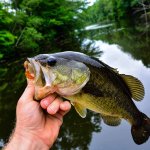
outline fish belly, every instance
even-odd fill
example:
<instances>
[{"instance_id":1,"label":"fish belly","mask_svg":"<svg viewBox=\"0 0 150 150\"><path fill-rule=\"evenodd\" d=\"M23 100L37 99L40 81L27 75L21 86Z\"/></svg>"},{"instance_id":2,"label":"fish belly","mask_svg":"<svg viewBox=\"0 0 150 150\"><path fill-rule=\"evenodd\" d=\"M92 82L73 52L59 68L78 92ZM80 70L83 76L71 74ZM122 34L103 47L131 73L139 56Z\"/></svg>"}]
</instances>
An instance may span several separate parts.
<instances>
[{"instance_id":1,"label":"fish belly","mask_svg":"<svg viewBox=\"0 0 150 150\"><path fill-rule=\"evenodd\" d=\"M81 105L85 108L89 108L88 109L98 113L110 116L121 118L123 118L127 120L132 124L136 123L136 118L139 112L134 103L127 102L130 100L123 100L118 98L106 97L96 97L92 95L83 93L80 93L70 97L66 99L68 99L75 103L79 103Z\"/></svg>"}]
</instances>

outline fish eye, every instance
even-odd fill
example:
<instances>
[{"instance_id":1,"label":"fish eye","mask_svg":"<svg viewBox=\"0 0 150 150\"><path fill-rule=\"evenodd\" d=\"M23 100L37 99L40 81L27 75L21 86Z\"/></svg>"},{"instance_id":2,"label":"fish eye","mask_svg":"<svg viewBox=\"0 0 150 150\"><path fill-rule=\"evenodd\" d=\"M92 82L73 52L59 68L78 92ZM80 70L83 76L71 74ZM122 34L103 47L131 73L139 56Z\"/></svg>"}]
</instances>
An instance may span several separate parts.
<instances>
[{"instance_id":1,"label":"fish eye","mask_svg":"<svg viewBox=\"0 0 150 150\"><path fill-rule=\"evenodd\" d=\"M51 57L52 58L48 58L47 62L49 66L54 66L56 63L57 62L56 59Z\"/></svg>"}]
</instances>

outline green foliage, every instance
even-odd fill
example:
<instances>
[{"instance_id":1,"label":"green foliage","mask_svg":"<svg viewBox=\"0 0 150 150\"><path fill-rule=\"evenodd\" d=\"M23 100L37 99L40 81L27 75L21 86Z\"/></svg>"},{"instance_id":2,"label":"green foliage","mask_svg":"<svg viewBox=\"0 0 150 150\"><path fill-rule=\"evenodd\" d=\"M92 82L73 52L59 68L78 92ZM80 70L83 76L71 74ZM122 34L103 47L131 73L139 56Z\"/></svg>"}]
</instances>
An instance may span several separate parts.
<instances>
[{"instance_id":1,"label":"green foliage","mask_svg":"<svg viewBox=\"0 0 150 150\"><path fill-rule=\"evenodd\" d=\"M15 38L14 34L13 36L9 31L2 30L1 32L0 30L0 46L5 46L6 47L11 45L14 44Z\"/></svg>"},{"instance_id":2,"label":"green foliage","mask_svg":"<svg viewBox=\"0 0 150 150\"><path fill-rule=\"evenodd\" d=\"M29 19L27 14L22 10L17 10L15 13L15 14L13 21L13 25L12 27L15 33L16 32L18 31L19 32L21 27L25 25L28 19ZM17 28L18 27L20 28Z\"/></svg>"},{"instance_id":3,"label":"green foliage","mask_svg":"<svg viewBox=\"0 0 150 150\"><path fill-rule=\"evenodd\" d=\"M82 13L83 17L82 19L86 20L88 22L85 24L89 25L90 24L102 22L107 23L105 22L119 21L122 19L136 17L136 10L140 11L140 14L143 14L144 12L143 6L147 7L147 15L149 10L150 12L149 5L150 7L150 2L149 2L145 0L141 1L143 0L97 0L95 4L92 6L88 7L88 9Z\"/></svg>"},{"instance_id":4,"label":"green foliage","mask_svg":"<svg viewBox=\"0 0 150 150\"><path fill-rule=\"evenodd\" d=\"M0 3L0 30L1 28L0 33L0 59L3 58L3 57L5 53L15 42L16 36L14 35L13 34L10 29L11 24L12 26L14 16L13 15L12 13L8 12L8 8L7 7L3 7L3 5L4 4Z\"/></svg>"},{"instance_id":5,"label":"green foliage","mask_svg":"<svg viewBox=\"0 0 150 150\"><path fill-rule=\"evenodd\" d=\"M17 36L20 37L18 45L17 43L18 48L25 49L30 49L31 51L35 49L35 47L37 51L43 50L46 51L50 51L49 49L50 47L52 52L54 49L59 51L63 51L73 44L72 40L70 41L67 39L73 39L74 43L80 47L80 44L76 37L75 29L80 29L81 27L79 21L74 19L74 16L78 15L76 10L79 9L82 4L81 2L71 2L64 0L56 0L52 2L48 0L23 0L20 4L21 9L27 16L26 22L22 25L18 24L17 26L20 26L22 30L20 31L20 35ZM34 35L30 35L31 32L27 29L32 27L32 28ZM26 28L26 29L23 33L24 28ZM67 46L66 44L67 41Z\"/></svg>"},{"instance_id":6,"label":"green foliage","mask_svg":"<svg viewBox=\"0 0 150 150\"><path fill-rule=\"evenodd\" d=\"M37 28L43 24L44 20L43 18L36 16L32 16L28 19L27 26L28 26L32 27Z\"/></svg>"},{"instance_id":7,"label":"green foliage","mask_svg":"<svg viewBox=\"0 0 150 150\"><path fill-rule=\"evenodd\" d=\"M4 26L13 22L13 17L11 13L9 13L7 9L3 7L3 5L4 4L0 3L0 27L4 27Z\"/></svg>"},{"instance_id":8,"label":"green foliage","mask_svg":"<svg viewBox=\"0 0 150 150\"><path fill-rule=\"evenodd\" d=\"M27 29L22 30L22 34L21 34L19 39L18 37L18 40L21 39L21 42L18 41L20 47L24 47L25 44L26 46L26 48L29 49L33 49L38 48L39 44L38 46L37 42L40 41L43 37L41 33L37 33L39 32L34 28L30 27L25 28Z\"/></svg>"},{"instance_id":9,"label":"green foliage","mask_svg":"<svg viewBox=\"0 0 150 150\"><path fill-rule=\"evenodd\" d=\"M80 1L74 1L76 2L65 0L56 0L52 1L46 0L20 0L16 1L12 1L12 2L7 9L3 9L5 4L0 2L0 13L3 18L0 21L1 24L3 25L2 28L4 31L0 33L0 39L5 47L1 52L4 56L8 56L8 51L18 55L23 54L30 52L30 54L36 55L37 53L52 52L70 50L76 51L80 51L82 42L85 37L81 37L80 31L83 27L83 23L79 16L80 12L79 10L83 9L85 3ZM80 39L78 38L80 34Z\"/></svg>"},{"instance_id":10,"label":"green foliage","mask_svg":"<svg viewBox=\"0 0 150 150\"><path fill-rule=\"evenodd\" d=\"M0 54L0 59L4 58L3 57L3 54Z\"/></svg>"}]
</instances>

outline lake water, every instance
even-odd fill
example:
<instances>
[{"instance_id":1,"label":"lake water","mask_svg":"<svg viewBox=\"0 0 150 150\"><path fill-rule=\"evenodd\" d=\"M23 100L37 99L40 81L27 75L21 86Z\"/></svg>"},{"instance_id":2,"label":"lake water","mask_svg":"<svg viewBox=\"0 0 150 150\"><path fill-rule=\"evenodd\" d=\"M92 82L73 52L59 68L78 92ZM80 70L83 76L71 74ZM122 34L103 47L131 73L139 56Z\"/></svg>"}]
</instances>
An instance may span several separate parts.
<instances>
[{"instance_id":1,"label":"lake water","mask_svg":"<svg viewBox=\"0 0 150 150\"><path fill-rule=\"evenodd\" d=\"M99 114L89 111L87 117L84 119L78 116L73 107L72 109L66 116L58 138L52 149L55 150L105 150L148 150L150 149L150 138L145 144L141 145L137 145L133 142L130 131L130 125L126 121L122 121L121 125L117 127L112 127L105 125L101 119ZM145 89L145 95L144 100L140 102L136 102L137 107L143 112L149 116L150 116L150 57L150 53L149 44L141 37L136 40L136 35L121 29L117 35L111 36L105 37L101 34L101 38L95 36L94 41L97 48L102 51L102 55L99 59L112 67L117 68L120 73L129 74L134 76L141 80L144 85ZM15 108L17 101L24 89L26 85L24 74L23 63L25 59L24 57L21 61L15 61L11 64L7 63L3 63L0 67L0 126L0 148L6 142L9 136L14 125L15 119ZM93 32L92 35L96 35Z\"/></svg>"}]
</instances>

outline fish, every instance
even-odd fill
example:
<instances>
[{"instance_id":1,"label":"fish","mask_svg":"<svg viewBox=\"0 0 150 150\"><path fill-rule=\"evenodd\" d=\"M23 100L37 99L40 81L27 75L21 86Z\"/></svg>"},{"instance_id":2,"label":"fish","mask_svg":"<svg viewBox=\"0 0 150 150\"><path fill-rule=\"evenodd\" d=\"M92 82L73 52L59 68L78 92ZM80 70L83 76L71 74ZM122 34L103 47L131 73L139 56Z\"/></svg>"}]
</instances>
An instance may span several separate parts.
<instances>
[{"instance_id":1,"label":"fish","mask_svg":"<svg viewBox=\"0 0 150 150\"><path fill-rule=\"evenodd\" d=\"M135 143L139 145L145 143L149 139L150 133L150 118L138 109L134 102L135 101L141 101L144 97L145 94L144 87L140 80L133 76L124 74L120 74L117 69L113 68L96 58L87 55L82 53L70 51L65 51L67 52L63 52L48 54L40 54L36 56L31 58L27 58L24 64L25 70L25 74L27 79L33 80L35 88L35 99L40 100L52 93L57 93L61 97L65 99L69 100L74 107L77 113L84 119L87 115L87 109L91 110L97 113L99 113L104 123L110 126L117 126L121 124L122 119L126 120L131 126L131 134Z\"/></svg>"}]
</instances>

